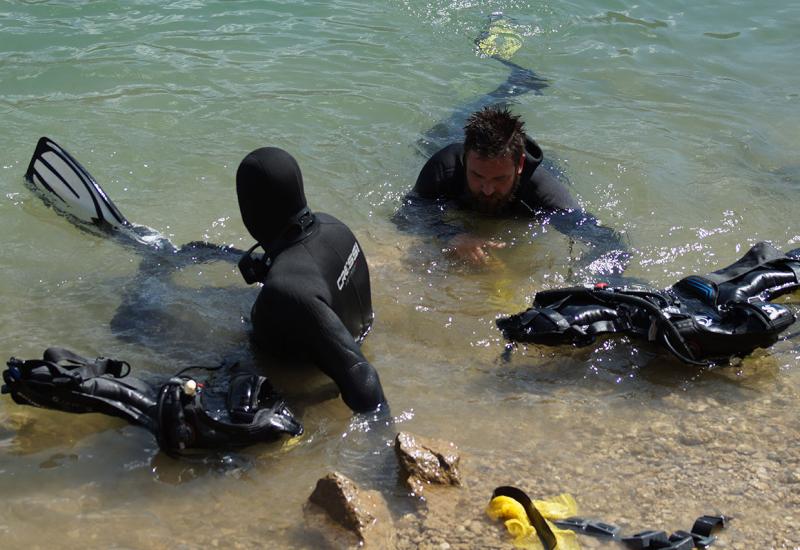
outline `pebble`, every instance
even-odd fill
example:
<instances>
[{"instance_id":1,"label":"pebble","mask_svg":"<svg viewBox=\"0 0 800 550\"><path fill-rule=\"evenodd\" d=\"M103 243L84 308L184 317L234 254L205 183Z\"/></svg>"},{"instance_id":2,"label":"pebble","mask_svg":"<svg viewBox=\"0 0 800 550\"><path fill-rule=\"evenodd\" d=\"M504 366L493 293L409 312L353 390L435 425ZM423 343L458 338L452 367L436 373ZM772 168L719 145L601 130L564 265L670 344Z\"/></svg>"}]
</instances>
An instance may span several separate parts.
<instances>
[{"instance_id":1,"label":"pebble","mask_svg":"<svg viewBox=\"0 0 800 550\"><path fill-rule=\"evenodd\" d=\"M785 475L784 479L784 483L791 484L795 484L800 483L800 470L796 470L798 471L789 472Z\"/></svg>"},{"instance_id":2,"label":"pebble","mask_svg":"<svg viewBox=\"0 0 800 550\"><path fill-rule=\"evenodd\" d=\"M478 534L482 532L483 531L483 527L480 522L476 521L471 521L469 524L468 529L473 533Z\"/></svg>"}]
</instances>

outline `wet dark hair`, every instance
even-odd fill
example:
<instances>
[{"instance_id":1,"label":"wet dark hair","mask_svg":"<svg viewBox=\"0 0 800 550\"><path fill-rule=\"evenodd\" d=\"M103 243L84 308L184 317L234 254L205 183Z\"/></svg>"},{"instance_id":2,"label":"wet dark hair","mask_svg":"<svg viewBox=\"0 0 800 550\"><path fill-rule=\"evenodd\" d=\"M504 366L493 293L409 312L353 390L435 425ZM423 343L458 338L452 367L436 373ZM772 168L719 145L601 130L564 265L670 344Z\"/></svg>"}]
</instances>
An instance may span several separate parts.
<instances>
[{"instance_id":1,"label":"wet dark hair","mask_svg":"<svg viewBox=\"0 0 800 550\"><path fill-rule=\"evenodd\" d=\"M518 115L513 115L506 106L489 106L472 114L468 119L464 129L465 133L464 148L465 154L472 151L482 157L491 158L510 156L515 159L519 158L524 152L525 138L524 123Z\"/></svg>"}]
</instances>

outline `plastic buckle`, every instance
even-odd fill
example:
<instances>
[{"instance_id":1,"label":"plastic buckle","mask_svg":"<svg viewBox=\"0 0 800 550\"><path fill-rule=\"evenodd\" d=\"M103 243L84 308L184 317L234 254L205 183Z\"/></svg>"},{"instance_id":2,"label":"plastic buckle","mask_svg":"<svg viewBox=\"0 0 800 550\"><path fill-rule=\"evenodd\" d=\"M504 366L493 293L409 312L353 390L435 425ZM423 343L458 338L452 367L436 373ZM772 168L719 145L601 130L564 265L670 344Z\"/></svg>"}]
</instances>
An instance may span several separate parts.
<instances>
[{"instance_id":1,"label":"plastic buckle","mask_svg":"<svg viewBox=\"0 0 800 550\"><path fill-rule=\"evenodd\" d=\"M621 529L620 527L602 522L589 520L577 517L573 517L562 520L558 520L553 522L556 526L589 535L613 538L617 537Z\"/></svg>"},{"instance_id":2,"label":"plastic buckle","mask_svg":"<svg viewBox=\"0 0 800 550\"><path fill-rule=\"evenodd\" d=\"M715 529L725 527L726 517L722 515L718 516L711 516L705 515L696 519L696 520L691 530L692 535L697 534L706 537L710 536Z\"/></svg>"},{"instance_id":3,"label":"plastic buckle","mask_svg":"<svg viewBox=\"0 0 800 550\"><path fill-rule=\"evenodd\" d=\"M553 521L554 524L561 528L568 529L575 531L584 531L588 525L588 521L584 519L575 517L577 518L568 518L566 519Z\"/></svg>"},{"instance_id":4,"label":"plastic buckle","mask_svg":"<svg viewBox=\"0 0 800 550\"><path fill-rule=\"evenodd\" d=\"M584 531L588 534L604 536L612 538L616 537L622 529L618 526L598 521L587 521Z\"/></svg>"},{"instance_id":5,"label":"plastic buckle","mask_svg":"<svg viewBox=\"0 0 800 550\"><path fill-rule=\"evenodd\" d=\"M704 536L700 534L696 533L690 533L682 530L680 531L676 531L672 536L681 537L692 537L694 544L697 548L704 549L711 545L718 538L714 536Z\"/></svg>"},{"instance_id":6,"label":"plastic buckle","mask_svg":"<svg viewBox=\"0 0 800 550\"><path fill-rule=\"evenodd\" d=\"M667 533L663 531L647 530L648 531L643 531L624 538L622 540L628 547L634 550L642 550L650 548L661 548L664 546L655 546L654 543L668 543L669 541Z\"/></svg>"},{"instance_id":7,"label":"plastic buckle","mask_svg":"<svg viewBox=\"0 0 800 550\"><path fill-rule=\"evenodd\" d=\"M664 547L664 550L691 550L695 545L694 539L691 535L687 536L681 536L677 533L675 533L669 537L669 542L672 543L670 546Z\"/></svg>"}]
</instances>

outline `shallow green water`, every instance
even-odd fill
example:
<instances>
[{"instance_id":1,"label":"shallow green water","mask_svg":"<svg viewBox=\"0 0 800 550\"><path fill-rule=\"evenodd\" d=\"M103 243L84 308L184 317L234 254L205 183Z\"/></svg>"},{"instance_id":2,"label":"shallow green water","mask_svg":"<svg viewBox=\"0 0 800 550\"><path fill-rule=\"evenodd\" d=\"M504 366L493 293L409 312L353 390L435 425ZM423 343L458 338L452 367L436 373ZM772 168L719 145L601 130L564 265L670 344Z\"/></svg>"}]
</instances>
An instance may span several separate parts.
<instances>
[{"instance_id":1,"label":"shallow green water","mask_svg":"<svg viewBox=\"0 0 800 550\"><path fill-rule=\"evenodd\" d=\"M710 508L736 507L746 498L762 501L760 509L743 508L728 540L750 543L762 524L788 534L797 508L781 494L798 492L782 475L800 469L794 441L800 432L796 402L800 388L797 341L784 341L731 369L712 373L691 370L651 349L614 341L583 350L522 348L505 364L494 318L524 308L536 290L561 284L570 271L567 238L526 222L484 224L479 231L514 241L491 269L476 271L447 263L432 243L398 232L389 219L424 161L418 141L431 127L495 88L509 73L500 63L475 56L472 42L493 10L512 16L525 43L512 59L550 81L542 95L521 95L514 106L549 155L565 167L584 206L627 235L635 256L628 272L664 287L682 275L716 269L764 238L785 249L800 242L794 201L800 184L798 105L800 8L788 0L704 5L674 0L627 5L621 2L337 2L0 2L0 151L1 297L0 353L28 358L57 343L90 355L116 355L149 372L167 373L191 361L208 364L232 355L251 359L245 320L254 294L231 268L189 269L172 277L178 288L154 282L146 291L166 325L144 316L138 332L113 332L109 324L138 267L137 255L113 241L80 232L33 197L21 180L38 136L47 134L66 147L90 170L129 219L156 228L179 244L199 238L247 247L250 241L239 218L232 178L239 160L250 150L271 143L293 152L303 169L310 206L346 220L360 238L372 271L376 324L363 349L378 368L400 428L458 442L477 477L465 491L485 499L492 483L527 482L532 491L542 470L520 464L545 462L563 475L540 484L550 491L569 491L588 509L608 520L625 517L635 529L665 518L681 527ZM141 431L104 418L71 416L17 407L5 396L0 401L0 533L14 546L101 546L202 546L215 537L249 546L268 539L279 546L313 547L320 542L299 523L302 505L317 479L333 467L385 490L396 509L407 505L392 483L392 472L339 400L304 404L301 375L279 377L287 392L299 399L308 434L294 447L257 446L217 468L173 462L157 453L155 442ZM641 472L615 455L637 445L616 435L637 435L660 423L682 426L701 419L733 441L754 447L768 474L764 487L751 486L741 495L725 493L725 475L712 468L726 447L701 447L697 460L681 461L699 449L665 452ZM687 500L683 485L642 493L641 484L678 466L690 482L719 475L719 487ZM793 548L787 534L759 540L762 547ZM663 518L647 511L667 503Z\"/></svg>"}]
</instances>

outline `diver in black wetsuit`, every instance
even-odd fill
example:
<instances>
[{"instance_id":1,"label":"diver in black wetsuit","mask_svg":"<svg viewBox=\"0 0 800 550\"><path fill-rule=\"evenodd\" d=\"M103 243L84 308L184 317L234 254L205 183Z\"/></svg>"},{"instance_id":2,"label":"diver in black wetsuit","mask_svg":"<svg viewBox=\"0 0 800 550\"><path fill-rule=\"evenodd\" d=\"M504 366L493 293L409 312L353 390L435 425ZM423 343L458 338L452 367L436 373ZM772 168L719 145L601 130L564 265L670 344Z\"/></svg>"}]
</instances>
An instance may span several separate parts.
<instances>
[{"instance_id":1,"label":"diver in black wetsuit","mask_svg":"<svg viewBox=\"0 0 800 550\"><path fill-rule=\"evenodd\" d=\"M422 168L415 185L394 218L399 227L421 229L447 241L447 249L458 258L475 263L486 262L491 249L505 247L503 242L487 240L468 234L442 220L445 204L453 200L457 206L497 217L530 216L549 213L551 223L562 233L585 242L594 248L583 261L592 262L595 274L618 274L623 271L628 257L626 247L618 233L600 225L595 217L582 210L562 180L543 164L543 154L539 145L524 133L524 123L504 106L489 106L472 114L465 125L465 141L448 145L433 155Z\"/></svg>"},{"instance_id":2,"label":"diver in black wetsuit","mask_svg":"<svg viewBox=\"0 0 800 550\"><path fill-rule=\"evenodd\" d=\"M367 334L373 318L368 267L362 250L349 228L330 215L311 212L307 207L300 168L292 156L279 148L261 148L247 155L238 168L236 182L240 209L245 226L266 253L258 260L248 253L239 264L248 282L263 282L263 287L252 309L252 318L255 341L271 349L307 350L312 361L337 384L344 401L354 412L366 412L388 408L376 370L363 356L357 343Z\"/></svg>"},{"instance_id":3,"label":"diver in black wetsuit","mask_svg":"<svg viewBox=\"0 0 800 550\"><path fill-rule=\"evenodd\" d=\"M357 240L346 226L328 214L312 214L307 207L300 170L295 160L283 150L270 148L256 150L244 158L237 173L237 191L244 224L259 243L247 252L205 242L192 242L178 248L157 231L128 221L84 167L56 143L44 137L38 143L25 178L41 192L44 200L58 199L71 221L83 229L103 231L142 254L141 268L111 323L118 335L140 337L143 329L163 335L174 322L164 311L181 308L181 300L164 300L160 290L176 271L188 266L239 259L239 266L248 283L260 282L264 285L252 310L255 340L275 350L306 350L317 366L337 383L346 404L354 411L374 413L379 422L369 433L382 439L392 423L384 421L389 411L376 370L364 359L356 342L366 334L372 321L369 272ZM9 393L16 403L75 413L100 413L117 417L150 430L166 453L239 447L302 433L303 427L266 377L237 362L215 366L187 366L170 376L134 375L127 361L104 358L92 360L65 349L50 347L40 359L20 360L12 357L3 372L1 394ZM180 341L191 358L198 346L185 346L185 336ZM266 250L262 257L254 257L253 250L260 245ZM168 348L167 359L172 362L176 350ZM218 350L221 342L210 339Z\"/></svg>"}]
</instances>

